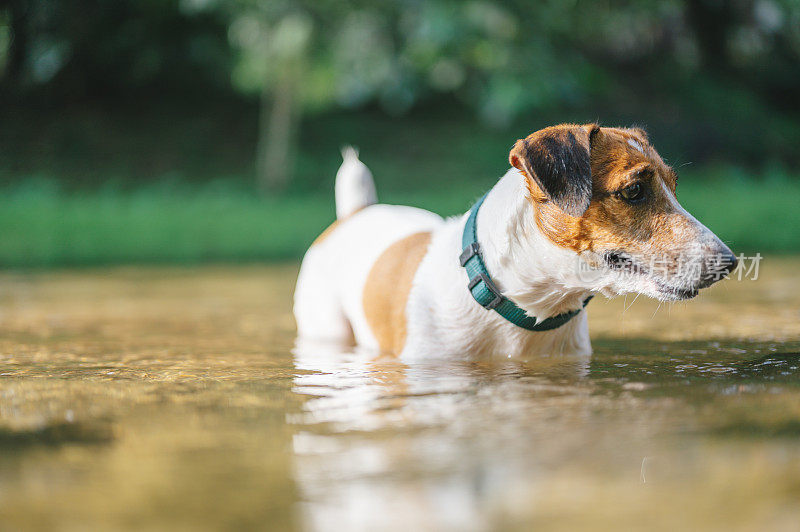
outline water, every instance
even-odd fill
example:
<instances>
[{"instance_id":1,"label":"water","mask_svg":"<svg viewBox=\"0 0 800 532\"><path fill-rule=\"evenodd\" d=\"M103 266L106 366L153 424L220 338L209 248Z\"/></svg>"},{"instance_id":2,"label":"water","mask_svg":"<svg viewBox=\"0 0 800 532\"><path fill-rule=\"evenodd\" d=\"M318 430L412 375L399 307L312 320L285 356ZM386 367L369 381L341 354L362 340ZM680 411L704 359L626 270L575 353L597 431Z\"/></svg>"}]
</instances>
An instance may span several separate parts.
<instances>
[{"instance_id":1,"label":"water","mask_svg":"<svg viewBox=\"0 0 800 532\"><path fill-rule=\"evenodd\" d=\"M242 530L247 529L555 530L641 528L653 529L798 530L800 519L800 288L795 276L800 259L767 259L763 262L759 281L724 281L691 302L667 306L644 300L593 301L588 310L596 354L589 364L560 359L441 362L409 365L357 351L341 352L323 345L294 353L290 304L295 266L185 269L123 269L1 275L0 301L0 529Z\"/></svg>"}]
</instances>

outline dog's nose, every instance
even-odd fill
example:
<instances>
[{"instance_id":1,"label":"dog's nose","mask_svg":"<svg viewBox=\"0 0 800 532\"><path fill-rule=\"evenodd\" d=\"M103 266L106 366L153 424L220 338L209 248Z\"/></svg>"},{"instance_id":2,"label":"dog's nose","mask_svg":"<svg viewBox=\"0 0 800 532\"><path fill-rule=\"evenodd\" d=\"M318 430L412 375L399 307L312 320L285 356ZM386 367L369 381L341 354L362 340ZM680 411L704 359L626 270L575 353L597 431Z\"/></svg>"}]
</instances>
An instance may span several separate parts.
<instances>
[{"instance_id":1,"label":"dog's nose","mask_svg":"<svg viewBox=\"0 0 800 532\"><path fill-rule=\"evenodd\" d=\"M738 266L738 259L726 245L722 250L710 256L706 263L706 270L702 280L706 287L723 278L733 271Z\"/></svg>"},{"instance_id":2,"label":"dog's nose","mask_svg":"<svg viewBox=\"0 0 800 532\"><path fill-rule=\"evenodd\" d=\"M726 275L734 271L738 265L738 260L737 258L730 249L727 249L723 259L722 258L723 265L724 263L723 270Z\"/></svg>"}]
</instances>

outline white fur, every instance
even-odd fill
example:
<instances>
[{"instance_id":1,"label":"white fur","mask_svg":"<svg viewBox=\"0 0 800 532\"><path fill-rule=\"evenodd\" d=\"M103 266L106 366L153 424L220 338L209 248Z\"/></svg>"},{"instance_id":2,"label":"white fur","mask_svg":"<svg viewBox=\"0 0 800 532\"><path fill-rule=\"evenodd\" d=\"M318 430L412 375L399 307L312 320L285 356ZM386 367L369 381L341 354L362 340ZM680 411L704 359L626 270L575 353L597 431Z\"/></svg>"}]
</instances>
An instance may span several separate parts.
<instances>
[{"instance_id":1,"label":"white fur","mask_svg":"<svg viewBox=\"0 0 800 532\"><path fill-rule=\"evenodd\" d=\"M632 139L629 138L627 141L630 146L642 153L643 153L643 147L636 140Z\"/></svg>"},{"instance_id":2,"label":"white fur","mask_svg":"<svg viewBox=\"0 0 800 532\"><path fill-rule=\"evenodd\" d=\"M477 304L467 289L468 276L458 261L466 215L448 220L434 235L428 253L420 265L408 302L408 335L402 357L428 356L433 353L460 356L504 356L511 357L567 354L588 356L591 352L586 313L582 312L563 326L551 331L531 332L511 324L494 311L488 311ZM513 168L492 189L480 209L477 221L478 236L487 268L499 289L530 314L539 318L547 318L581 306L590 290L573 277L576 255L553 245L539 231L535 224L531 204L527 199L524 178Z\"/></svg>"},{"instance_id":3,"label":"white fur","mask_svg":"<svg viewBox=\"0 0 800 532\"><path fill-rule=\"evenodd\" d=\"M295 312L299 337L346 341L351 338L361 346L376 348L377 342L366 321L362 305L363 286L373 263L387 247L401 238L420 231L433 232L430 247L415 276L407 306L407 339L401 357L487 355L518 356L570 353L587 355L591 352L586 315L582 313L564 326L553 331L530 332L513 325L494 312L483 309L476 303L467 289L467 274L458 261L465 216L445 220L427 211L404 206L374 205L362 209L344 221L324 241L311 247L303 260L295 294ZM478 220L479 240L484 247L484 257L498 287L534 316L545 318L579 306L589 293L587 288L579 285L569 272L574 269L575 254L552 245L536 228L525 195L523 177L515 170L510 170L492 190L482 206ZM353 161L346 158L337 178L337 213L339 209L339 180L345 167L353 168Z\"/></svg>"},{"instance_id":4,"label":"white fur","mask_svg":"<svg viewBox=\"0 0 800 532\"><path fill-rule=\"evenodd\" d=\"M413 233L435 229L443 223L442 218L428 211L411 207L386 205L372 205L361 210L345 220L324 240L310 248L303 259L295 293L294 311L299 335L308 338L345 341L354 337L358 344L368 347L377 347L377 343L367 323L362 306L362 296L364 284L373 264L384 250L393 243Z\"/></svg>"}]
</instances>

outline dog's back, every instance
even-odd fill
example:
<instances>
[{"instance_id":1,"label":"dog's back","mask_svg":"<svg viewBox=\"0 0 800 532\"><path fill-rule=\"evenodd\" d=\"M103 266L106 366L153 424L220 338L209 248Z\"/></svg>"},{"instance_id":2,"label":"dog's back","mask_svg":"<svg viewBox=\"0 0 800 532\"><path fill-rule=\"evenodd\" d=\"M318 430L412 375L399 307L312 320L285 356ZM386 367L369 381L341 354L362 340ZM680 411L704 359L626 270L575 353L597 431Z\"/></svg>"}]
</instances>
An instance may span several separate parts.
<instances>
[{"instance_id":1,"label":"dog's back","mask_svg":"<svg viewBox=\"0 0 800 532\"><path fill-rule=\"evenodd\" d=\"M337 220L314 241L303 259L295 293L294 312L300 337L349 342L356 340L358 344L376 348L381 347L379 322L392 319L393 309L403 299L397 294L404 289L402 279L397 279L394 274L409 276L408 254L418 254L423 243L419 238L415 239L413 252L406 244L402 250L392 245L399 243L411 235L432 231L443 222L442 218L428 211L410 207L378 204L372 175L351 147L343 152L344 161L337 174L335 192ZM364 307L368 298L368 305L369 317Z\"/></svg>"}]
</instances>

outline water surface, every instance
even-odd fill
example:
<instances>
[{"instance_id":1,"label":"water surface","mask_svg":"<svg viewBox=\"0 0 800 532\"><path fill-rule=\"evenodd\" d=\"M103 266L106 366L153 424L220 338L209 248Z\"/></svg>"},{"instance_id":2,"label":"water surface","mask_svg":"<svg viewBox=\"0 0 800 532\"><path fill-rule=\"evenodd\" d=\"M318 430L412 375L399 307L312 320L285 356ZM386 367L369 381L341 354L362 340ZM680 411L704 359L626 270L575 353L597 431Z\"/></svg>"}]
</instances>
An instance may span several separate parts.
<instances>
[{"instance_id":1,"label":"water surface","mask_svg":"<svg viewBox=\"0 0 800 532\"><path fill-rule=\"evenodd\" d=\"M589 363L559 359L434 362L409 364L359 351L316 346L293 352L294 326L290 311L295 266L185 269L119 269L1 275L0 280L0 524L3 529L91 529L222 530L263 529L548 530L643 528L652 529L798 530L800 511L800 286L796 278L800 260L766 258L757 281L725 281L687 303L664 305L631 297L608 302L596 297L588 309L596 354Z\"/></svg>"}]
</instances>

